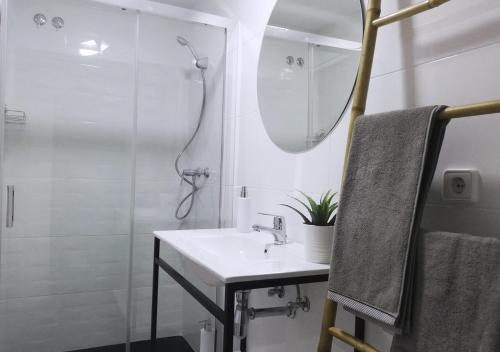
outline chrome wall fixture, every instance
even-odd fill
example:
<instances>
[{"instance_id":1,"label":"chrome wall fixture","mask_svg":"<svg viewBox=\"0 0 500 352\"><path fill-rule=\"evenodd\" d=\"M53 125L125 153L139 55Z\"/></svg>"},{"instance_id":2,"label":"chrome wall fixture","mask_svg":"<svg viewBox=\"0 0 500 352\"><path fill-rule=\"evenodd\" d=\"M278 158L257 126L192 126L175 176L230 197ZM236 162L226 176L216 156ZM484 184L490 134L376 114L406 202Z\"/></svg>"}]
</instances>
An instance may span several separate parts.
<instances>
[{"instance_id":1,"label":"chrome wall fixture","mask_svg":"<svg viewBox=\"0 0 500 352\"><path fill-rule=\"evenodd\" d=\"M27 119L25 111L18 110L14 110L10 109L6 106L4 106L4 121L5 123L14 124L25 124Z\"/></svg>"},{"instance_id":2,"label":"chrome wall fixture","mask_svg":"<svg viewBox=\"0 0 500 352\"><path fill-rule=\"evenodd\" d=\"M64 27L65 24L63 18L56 16L57 17L53 17L51 22L52 22L53 27L57 30L58 30Z\"/></svg>"},{"instance_id":3,"label":"chrome wall fixture","mask_svg":"<svg viewBox=\"0 0 500 352\"><path fill-rule=\"evenodd\" d=\"M285 294L285 290L284 286L279 286L272 288L268 289L268 295L269 297L276 296L280 298L283 298Z\"/></svg>"},{"instance_id":4,"label":"chrome wall fixture","mask_svg":"<svg viewBox=\"0 0 500 352\"><path fill-rule=\"evenodd\" d=\"M290 55L286 57L286 63L291 66L292 65L295 63L300 67L303 67L305 63L305 61L302 57L298 57L296 60L293 56Z\"/></svg>"},{"instance_id":5,"label":"chrome wall fixture","mask_svg":"<svg viewBox=\"0 0 500 352\"><path fill-rule=\"evenodd\" d=\"M13 227L14 223L14 195L15 197L14 185L7 185L7 199L6 220L6 227L9 228Z\"/></svg>"},{"instance_id":6,"label":"chrome wall fixture","mask_svg":"<svg viewBox=\"0 0 500 352\"><path fill-rule=\"evenodd\" d=\"M47 22L47 18L44 14L40 13L38 13L34 15L33 20L35 24L39 27L44 26ZM56 16L52 18L51 22L53 27L57 30L58 30L64 27L65 23L63 18L58 16Z\"/></svg>"},{"instance_id":7,"label":"chrome wall fixture","mask_svg":"<svg viewBox=\"0 0 500 352\"><path fill-rule=\"evenodd\" d=\"M43 26L47 23L47 21L46 16L40 13L38 13L34 15L33 20L38 27Z\"/></svg>"}]
</instances>

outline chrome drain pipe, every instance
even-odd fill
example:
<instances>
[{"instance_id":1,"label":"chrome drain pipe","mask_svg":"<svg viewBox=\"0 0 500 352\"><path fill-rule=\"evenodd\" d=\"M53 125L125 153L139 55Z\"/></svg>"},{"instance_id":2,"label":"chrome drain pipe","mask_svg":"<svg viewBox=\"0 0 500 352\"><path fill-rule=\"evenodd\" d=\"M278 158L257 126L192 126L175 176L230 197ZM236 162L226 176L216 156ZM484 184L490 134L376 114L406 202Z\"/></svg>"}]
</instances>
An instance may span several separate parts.
<instances>
[{"instance_id":1,"label":"chrome drain pipe","mask_svg":"<svg viewBox=\"0 0 500 352\"><path fill-rule=\"evenodd\" d=\"M248 316L251 321L257 318L262 318L276 316L282 316L284 315L290 318L295 317L295 311L290 303L285 306L272 307L266 308L249 308Z\"/></svg>"},{"instance_id":2,"label":"chrome drain pipe","mask_svg":"<svg viewBox=\"0 0 500 352\"><path fill-rule=\"evenodd\" d=\"M249 313L248 302L250 290L245 291L240 291L236 293L236 303L234 318L234 336L241 339L245 339L247 335L247 331L249 319Z\"/></svg>"},{"instance_id":3,"label":"chrome drain pipe","mask_svg":"<svg viewBox=\"0 0 500 352\"><path fill-rule=\"evenodd\" d=\"M276 316L280 316L284 315L291 319L294 319L299 309L307 313L310 309L310 302L308 296L302 297L297 297L296 303L291 301L286 304L288 305L283 306L263 308L248 308L248 316L251 321L257 318L262 318Z\"/></svg>"},{"instance_id":4,"label":"chrome drain pipe","mask_svg":"<svg viewBox=\"0 0 500 352\"><path fill-rule=\"evenodd\" d=\"M236 303L234 318L234 336L241 339L245 339L247 336L247 332L249 320L253 320L259 318L278 316L285 316L291 319L294 319L299 309L307 313L310 309L310 299L306 296L301 296L300 286L296 284L297 295L295 301L289 301L286 305L282 306L262 308L257 308L249 307L249 296L251 291L240 291L236 293ZM269 291L267 295L271 296L276 294L279 297L283 297L284 293L284 288L279 287Z\"/></svg>"}]
</instances>

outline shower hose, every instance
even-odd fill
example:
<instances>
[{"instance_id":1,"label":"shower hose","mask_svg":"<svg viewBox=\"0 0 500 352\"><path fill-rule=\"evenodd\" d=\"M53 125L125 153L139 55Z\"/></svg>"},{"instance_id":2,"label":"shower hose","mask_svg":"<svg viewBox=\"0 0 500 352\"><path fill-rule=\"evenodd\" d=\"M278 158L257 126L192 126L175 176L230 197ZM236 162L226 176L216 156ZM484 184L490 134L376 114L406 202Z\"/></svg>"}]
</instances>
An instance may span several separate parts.
<instances>
[{"instance_id":1,"label":"shower hose","mask_svg":"<svg viewBox=\"0 0 500 352\"><path fill-rule=\"evenodd\" d=\"M181 151L180 151L175 160L175 169L182 182L188 183L191 187L191 190L180 202L175 212L176 219L181 220L185 219L190 213L193 207L196 193L201 189L196 182L199 177L203 176L208 178L209 174L207 169L185 170L180 171L179 165L179 161L196 137L200 129L205 114L206 92L206 86L205 69L201 67L200 71L203 85L203 93L199 117L197 125L191 137ZM181 209L187 201L189 204L185 212L181 214Z\"/></svg>"}]
</instances>

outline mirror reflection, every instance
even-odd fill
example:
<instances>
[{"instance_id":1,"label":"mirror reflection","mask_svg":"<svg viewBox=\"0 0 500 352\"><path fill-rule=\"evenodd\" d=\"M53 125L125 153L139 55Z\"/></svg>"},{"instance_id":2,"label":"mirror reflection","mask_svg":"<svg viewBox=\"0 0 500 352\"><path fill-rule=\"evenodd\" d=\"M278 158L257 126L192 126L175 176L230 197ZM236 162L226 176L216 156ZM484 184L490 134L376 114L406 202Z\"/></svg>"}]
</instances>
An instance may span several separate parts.
<instances>
[{"instance_id":1,"label":"mirror reflection","mask_svg":"<svg viewBox=\"0 0 500 352\"><path fill-rule=\"evenodd\" d=\"M287 152L300 152L308 150L322 141L335 127L341 118L349 103L356 77L363 31L363 9L359 0L278 0L267 25L261 49L258 72L258 94L260 110L266 130L275 144Z\"/></svg>"}]
</instances>

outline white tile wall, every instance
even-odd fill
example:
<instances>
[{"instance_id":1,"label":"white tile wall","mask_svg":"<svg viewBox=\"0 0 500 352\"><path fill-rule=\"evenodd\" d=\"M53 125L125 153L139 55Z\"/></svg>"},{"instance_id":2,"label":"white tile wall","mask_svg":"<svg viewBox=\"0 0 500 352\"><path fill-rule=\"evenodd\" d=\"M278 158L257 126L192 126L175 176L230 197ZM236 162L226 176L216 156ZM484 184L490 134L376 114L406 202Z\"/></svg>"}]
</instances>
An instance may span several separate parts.
<instances>
[{"instance_id":1,"label":"white tile wall","mask_svg":"<svg viewBox=\"0 0 500 352\"><path fill-rule=\"evenodd\" d=\"M438 8L401 23L380 29L367 111L369 113L428 104L463 104L499 98L498 77L499 70L496 59L499 55L500 39L497 29L500 15L500 4L495 0L468 1L455 0ZM240 24L238 58L240 77L236 79L235 115L231 122L236 128L236 140L227 137L234 145L234 179L226 178L225 194L237 195L240 185L247 185L259 211L287 213L276 204L287 200L286 195L298 189L317 194L329 188L339 189L346 137L347 117L322 144L308 152L295 155L284 153L271 142L263 126L258 107L255 78L263 29L275 1L241 1L227 1ZM471 232L480 235L499 235L500 188L499 181L498 133L500 126L498 116L455 120L449 125L424 220L424 226L446 230ZM250 322L249 351L314 351L319 329L322 301L326 287L322 284L307 288L309 295L313 296L313 312L299 317L293 322L280 318ZM440 199L441 175L446 168L477 168L481 176L480 198L476 204L465 205L447 204ZM389 351L391 336L375 326L368 324L366 333L368 341L383 351ZM383 3L383 15L398 9L419 2L411 0L388 0ZM287 216L292 237L301 240L295 216ZM353 326L352 316L340 310L341 325L351 331ZM251 299L258 304L266 304L265 293L254 292ZM339 344L337 350L351 351L346 345ZM232 212L226 211L226 216L230 217Z\"/></svg>"}]
</instances>

